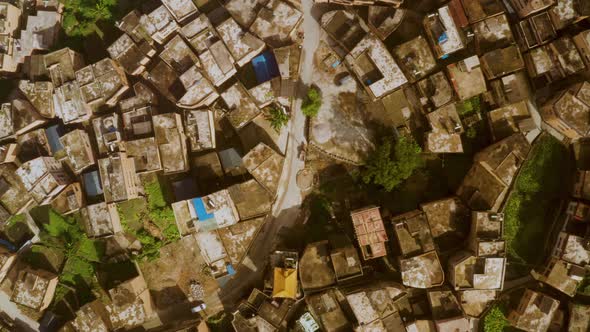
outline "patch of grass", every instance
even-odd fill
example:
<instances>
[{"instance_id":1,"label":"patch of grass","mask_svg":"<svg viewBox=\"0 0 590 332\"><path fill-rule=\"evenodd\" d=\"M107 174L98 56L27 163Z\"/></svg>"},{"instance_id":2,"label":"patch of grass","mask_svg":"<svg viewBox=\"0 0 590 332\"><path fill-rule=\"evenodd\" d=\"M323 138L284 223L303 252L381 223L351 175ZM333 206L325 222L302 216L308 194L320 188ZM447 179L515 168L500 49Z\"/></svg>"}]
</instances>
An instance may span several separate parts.
<instances>
[{"instance_id":1,"label":"patch of grass","mask_svg":"<svg viewBox=\"0 0 590 332\"><path fill-rule=\"evenodd\" d=\"M501 305L497 304L492 307L492 308L486 315L483 320L483 332L500 332L507 328L510 325L506 317Z\"/></svg>"},{"instance_id":2,"label":"patch of grass","mask_svg":"<svg viewBox=\"0 0 590 332\"><path fill-rule=\"evenodd\" d=\"M287 124L289 120L289 114L287 114L284 110L279 107L273 105L269 109L267 114L266 115L266 119L270 122L271 126L276 132L280 132L281 128Z\"/></svg>"},{"instance_id":3,"label":"patch of grass","mask_svg":"<svg viewBox=\"0 0 590 332\"><path fill-rule=\"evenodd\" d=\"M506 204L504 211L505 216L504 237L506 241L508 255L514 263L531 266L540 263L544 256L540 252L541 244L543 244L554 220L561 200L567 196L568 183L571 179L563 178L574 172L570 169L572 165L567 148L550 135L544 135L538 139L533 147L529 157L525 162L515 182L513 190Z\"/></svg>"},{"instance_id":4,"label":"patch of grass","mask_svg":"<svg viewBox=\"0 0 590 332\"><path fill-rule=\"evenodd\" d=\"M53 301L54 305L62 299L71 289L75 290L81 305L93 300L94 294L100 292L95 276L96 264L101 261L105 250L102 243L88 238L81 228L77 214L65 217L50 209L40 209L33 213L43 221L40 244L34 246L26 256L29 261L35 263L40 263L44 261L50 262L55 259L51 256L59 257L63 256L65 262L59 277L59 284Z\"/></svg>"},{"instance_id":5,"label":"patch of grass","mask_svg":"<svg viewBox=\"0 0 590 332\"><path fill-rule=\"evenodd\" d=\"M232 319L232 315L230 315L224 312L220 312L208 318L206 322L207 325L212 332L220 332L233 331L234 329L231 323Z\"/></svg>"},{"instance_id":6,"label":"patch of grass","mask_svg":"<svg viewBox=\"0 0 590 332\"><path fill-rule=\"evenodd\" d=\"M480 96L475 96L473 97L468 99L462 102L458 103L457 104L457 113L458 113L460 117L467 117L471 115L475 114L481 111L481 105Z\"/></svg>"},{"instance_id":7,"label":"patch of grass","mask_svg":"<svg viewBox=\"0 0 590 332\"><path fill-rule=\"evenodd\" d=\"M308 91L307 95L303 102L301 107L303 114L309 117L313 117L317 115L322 104L321 95L318 89L312 86Z\"/></svg>"},{"instance_id":8,"label":"patch of grass","mask_svg":"<svg viewBox=\"0 0 590 332\"><path fill-rule=\"evenodd\" d=\"M156 176L143 182L146 193L146 200L139 199L121 203L118 207L122 225L125 231L135 236L142 243L142 251L138 256L139 259L146 259L150 261L157 259L159 255L160 248L165 245L176 241L180 239L180 234L177 227L173 211L168 202L170 195L169 188L162 183ZM144 227L145 219L154 224L161 231L162 239L155 237Z\"/></svg>"}]
</instances>

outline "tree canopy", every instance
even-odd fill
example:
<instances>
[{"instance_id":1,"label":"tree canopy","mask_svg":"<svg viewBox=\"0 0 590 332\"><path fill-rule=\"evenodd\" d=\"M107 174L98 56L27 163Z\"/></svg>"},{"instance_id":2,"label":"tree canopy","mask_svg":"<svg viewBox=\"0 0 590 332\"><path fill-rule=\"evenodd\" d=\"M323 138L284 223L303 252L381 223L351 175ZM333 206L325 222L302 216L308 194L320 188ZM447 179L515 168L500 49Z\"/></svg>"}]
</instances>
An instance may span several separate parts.
<instances>
[{"instance_id":1,"label":"tree canopy","mask_svg":"<svg viewBox=\"0 0 590 332\"><path fill-rule=\"evenodd\" d=\"M287 124L289 120L289 115L284 111L278 107L274 106L272 107L271 107L266 117L267 120L270 121L271 126L275 131L280 132L281 128Z\"/></svg>"},{"instance_id":2,"label":"tree canopy","mask_svg":"<svg viewBox=\"0 0 590 332\"><path fill-rule=\"evenodd\" d=\"M112 11L117 3L117 0L62 0L64 4L64 8L63 21L62 25L66 34L69 36L86 36L90 35L98 30L96 24L98 21L107 20L112 18Z\"/></svg>"},{"instance_id":3,"label":"tree canopy","mask_svg":"<svg viewBox=\"0 0 590 332\"><path fill-rule=\"evenodd\" d=\"M312 87L308 91L307 95L302 104L302 110L303 114L309 117L313 117L316 116L322 104L320 92L316 88Z\"/></svg>"},{"instance_id":4,"label":"tree canopy","mask_svg":"<svg viewBox=\"0 0 590 332\"><path fill-rule=\"evenodd\" d=\"M361 176L364 183L369 184L373 183L382 186L387 191L391 191L404 181L410 177L416 169L424 167L424 161L421 154L422 150L412 138L408 137L401 137L396 140L393 146L394 138L388 136L383 139L381 144L376 149L369 157L365 166L361 172Z\"/></svg>"}]
</instances>

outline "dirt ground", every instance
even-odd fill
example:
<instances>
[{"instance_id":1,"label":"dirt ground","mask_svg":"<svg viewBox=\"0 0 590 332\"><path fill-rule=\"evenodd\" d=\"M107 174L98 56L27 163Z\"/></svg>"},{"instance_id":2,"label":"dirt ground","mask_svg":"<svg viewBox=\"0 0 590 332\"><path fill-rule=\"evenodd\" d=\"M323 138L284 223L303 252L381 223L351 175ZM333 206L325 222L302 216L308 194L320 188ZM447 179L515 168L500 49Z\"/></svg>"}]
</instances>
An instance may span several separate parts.
<instances>
[{"instance_id":1,"label":"dirt ground","mask_svg":"<svg viewBox=\"0 0 590 332\"><path fill-rule=\"evenodd\" d=\"M190 306L188 302L189 286L193 280L201 284L204 290L205 296L204 300L206 307L204 317L213 314L223 309L218 296L219 284L210 276L205 268L206 264L201 255L195 239L191 236L187 236L176 242L162 248L160 258L152 262L141 263L140 267L152 295L158 314L163 322L172 321L190 314Z\"/></svg>"}]
</instances>

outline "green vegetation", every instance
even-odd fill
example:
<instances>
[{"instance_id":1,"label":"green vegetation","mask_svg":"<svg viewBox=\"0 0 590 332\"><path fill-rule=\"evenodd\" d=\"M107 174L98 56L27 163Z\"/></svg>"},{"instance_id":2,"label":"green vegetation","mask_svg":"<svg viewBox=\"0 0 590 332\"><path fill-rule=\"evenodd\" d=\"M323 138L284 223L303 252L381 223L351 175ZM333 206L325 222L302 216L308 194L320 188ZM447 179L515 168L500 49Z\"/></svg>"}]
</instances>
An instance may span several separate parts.
<instances>
[{"instance_id":1,"label":"green vegetation","mask_svg":"<svg viewBox=\"0 0 590 332\"><path fill-rule=\"evenodd\" d=\"M568 151L562 144L550 135L545 135L537 139L515 182L514 188L505 206L505 232L504 237L507 243L507 251L513 263L520 264L525 267L537 264L544 256L539 251L543 246L563 197L567 197L568 181L563 176L574 173L570 171L571 164Z\"/></svg>"},{"instance_id":2,"label":"green vegetation","mask_svg":"<svg viewBox=\"0 0 590 332\"><path fill-rule=\"evenodd\" d=\"M577 289L577 293L582 294L588 296L590 296L590 275L586 275L580 284Z\"/></svg>"},{"instance_id":3,"label":"green vegetation","mask_svg":"<svg viewBox=\"0 0 590 332\"><path fill-rule=\"evenodd\" d=\"M467 117L476 113L479 113L481 110L481 105L480 98L479 96L475 96L469 99L468 99L461 103L457 103L457 112L463 119L463 117Z\"/></svg>"},{"instance_id":4,"label":"green vegetation","mask_svg":"<svg viewBox=\"0 0 590 332\"><path fill-rule=\"evenodd\" d=\"M34 235L33 234L28 225L24 214L18 214L20 215L15 215L8 219L2 229L2 233L4 238L9 241L13 244L18 247Z\"/></svg>"},{"instance_id":5,"label":"green vegetation","mask_svg":"<svg viewBox=\"0 0 590 332\"><path fill-rule=\"evenodd\" d=\"M380 145L369 157L365 166L361 171L361 178L366 185L372 183L383 187L386 191L390 192L411 176L415 170L424 167L425 163L421 153L422 151L416 142L410 137L401 137L396 141L394 146L392 146L393 137L385 137Z\"/></svg>"},{"instance_id":6,"label":"green vegetation","mask_svg":"<svg viewBox=\"0 0 590 332\"><path fill-rule=\"evenodd\" d=\"M117 0L63 0L64 6L63 22L62 25L66 34L69 36L87 36L95 33L101 34L96 22L112 19L112 12L117 3Z\"/></svg>"},{"instance_id":7,"label":"green vegetation","mask_svg":"<svg viewBox=\"0 0 590 332\"><path fill-rule=\"evenodd\" d=\"M500 306L496 304L492 308L486 315L483 320L483 332L501 332L510 325L503 311Z\"/></svg>"},{"instance_id":8,"label":"green vegetation","mask_svg":"<svg viewBox=\"0 0 590 332\"><path fill-rule=\"evenodd\" d=\"M172 209L168 204L166 198L166 189L158 179L154 178L144 183L147 199L147 204L145 199L137 199L131 200L118 204L118 208L122 225L125 231L135 236L142 243L142 251L138 258L152 261L159 257L160 248L165 245L177 241L181 237L176 225L174 214ZM155 232L149 226L153 224L160 232Z\"/></svg>"},{"instance_id":9,"label":"green vegetation","mask_svg":"<svg viewBox=\"0 0 590 332\"><path fill-rule=\"evenodd\" d=\"M46 217L42 226L41 242L33 246L23 259L33 266L49 269L57 272L63 260L63 268L60 274L58 287L53 302L57 303L66 295L69 289L75 289L81 304L91 301L100 290L95 275L96 264L101 261L105 250L104 245L100 242L89 239L83 231L77 218L69 216L65 217L52 210L46 210L42 208Z\"/></svg>"},{"instance_id":10,"label":"green vegetation","mask_svg":"<svg viewBox=\"0 0 590 332\"><path fill-rule=\"evenodd\" d=\"M316 89L318 88L311 87L308 91L307 95L302 104L302 110L303 114L309 117L313 117L317 115L322 104L320 92Z\"/></svg>"},{"instance_id":11,"label":"green vegetation","mask_svg":"<svg viewBox=\"0 0 590 332\"><path fill-rule=\"evenodd\" d=\"M272 106L269 110L266 116L266 119L271 122L271 126L275 131L280 132L281 128L287 124L289 120L289 116L285 111L278 107L274 106Z\"/></svg>"},{"instance_id":12,"label":"green vegetation","mask_svg":"<svg viewBox=\"0 0 590 332\"><path fill-rule=\"evenodd\" d=\"M222 311L208 318L206 322L207 325L212 332L216 332L233 331L233 327L231 323L232 315L229 315Z\"/></svg>"}]
</instances>

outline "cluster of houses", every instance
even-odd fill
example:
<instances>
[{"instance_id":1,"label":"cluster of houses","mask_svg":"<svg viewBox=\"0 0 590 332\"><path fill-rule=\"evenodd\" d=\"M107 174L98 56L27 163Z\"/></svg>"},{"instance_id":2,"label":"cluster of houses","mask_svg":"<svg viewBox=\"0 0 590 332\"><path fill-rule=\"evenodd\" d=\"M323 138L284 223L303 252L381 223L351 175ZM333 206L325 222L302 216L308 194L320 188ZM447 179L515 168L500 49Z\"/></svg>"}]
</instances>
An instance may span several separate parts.
<instances>
[{"instance_id":1,"label":"cluster of houses","mask_svg":"<svg viewBox=\"0 0 590 332\"><path fill-rule=\"evenodd\" d=\"M492 143L475 154L473 164L453 196L420 205L419 209L395 216L383 215L378 207L368 207L350 212L356 243L344 235L307 245L296 266L298 277L282 274L282 265L271 266L263 289L255 289L247 300L235 310L233 325L237 331L280 330L295 325L301 331L473 331L506 289L507 246L504 237L504 217L502 210L518 173L541 129L547 131L565 144L582 141L590 130L587 73L590 68L590 31L571 27L590 16L588 2L572 0L527 1L523 0L451 0L422 19L424 34L392 47L388 46L410 10L391 3L367 1L326 1L346 6L324 12L319 22L330 43L321 42L316 55L320 67L340 68L342 63L363 87L370 102L382 104L384 111L389 113L399 133L424 132L423 151L435 154L464 153L465 135L479 124L488 124ZM586 274L589 254L587 219L589 208L583 196L587 171L580 170L572 201L561 217L563 225L548 261L531 272L532 277L546 286L527 288L507 314L509 324L526 331L587 331L590 327L590 306L578 304L563 305L558 298L575 296ZM399 283L385 280L361 282L371 272L373 259L384 260L399 276ZM356 164L349 156L336 156L326 149L326 155L347 163ZM323 149L323 138L311 133L311 144ZM535 99L534 91L547 87L547 98ZM465 110L470 107L479 108L480 103L490 107L487 112Z\"/></svg>"},{"instance_id":2,"label":"cluster of houses","mask_svg":"<svg viewBox=\"0 0 590 332\"><path fill-rule=\"evenodd\" d=\"M62 215L75 215L87 238L106 243L105 259L115 262L126 260L142 250L141 242L126 231L119 204L147 196L142 177L155 174L169 178L174 190L173 216L181 238L190 237L198 246L210 276L221 286L233 275L263 223L277 194L284 158L286 134L272 128L265 114L271 108L288 113L296 90L301 52L298 44L302 13L291 2L272 0L260 7L239 1L229 1L206 13L199 10L192 0L166 0L131 11L116 23L121 33L107 49L108 57L88 65L83 55L69 48L53 50L60 32L63 6L59 1L38 0L23 7L6 2L0 3L2 46L0 56L0 69L2 74L15 77L15 89L0 107L0 229L5 236L17 219L33 234L25 241L15 241L9 236L0 243L0 287L8 296L11 305L31 322L31 328L54 326L52 315L60 271L45 271L20 258L40 237L40 228L27 212L32 208L45 205ZM66 331L96 331L125 330L142 326L157 316L153 295L139 269L137 276L106 290L106 297L84 304L68 299L68 307L75 317L62 328ZM203 287L192 281L187 297L203 307ZM11 313L1 317L9 330L18 318ZM282 273L289 280L289 269Z\"/></svg>"}]
</instances>

